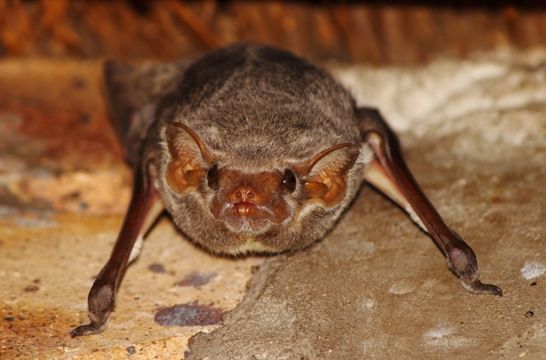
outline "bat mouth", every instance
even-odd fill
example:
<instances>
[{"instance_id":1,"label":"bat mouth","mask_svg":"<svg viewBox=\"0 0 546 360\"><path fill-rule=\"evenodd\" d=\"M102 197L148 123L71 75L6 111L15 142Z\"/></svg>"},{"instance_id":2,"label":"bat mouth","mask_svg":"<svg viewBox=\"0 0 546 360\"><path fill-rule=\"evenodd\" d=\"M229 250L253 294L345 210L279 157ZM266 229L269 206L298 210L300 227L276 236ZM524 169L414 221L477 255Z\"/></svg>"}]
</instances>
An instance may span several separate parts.
<instances>
[{"instance_id":1,"label":"bat mouth","mask_svg":"<svg viewBox=\"0 0 546 360\"><path fill-rule=\"evenodd\" d=\"M225 224L226 228L232 232L239 234L257 235L267 232L274 224L272 211L265 206L245 202L231 203L228 202L224 204L219 212L213 212L214 216Z\"/></svg>"}]
</instances>

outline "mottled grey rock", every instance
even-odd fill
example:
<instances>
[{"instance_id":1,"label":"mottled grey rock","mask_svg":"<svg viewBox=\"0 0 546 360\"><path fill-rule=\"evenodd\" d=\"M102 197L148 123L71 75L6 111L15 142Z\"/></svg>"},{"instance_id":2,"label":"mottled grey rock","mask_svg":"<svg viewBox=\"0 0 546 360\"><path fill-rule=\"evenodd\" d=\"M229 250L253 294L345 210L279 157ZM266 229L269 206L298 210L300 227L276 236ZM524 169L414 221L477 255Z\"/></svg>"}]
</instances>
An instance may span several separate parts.
<instances>
[{"instance_id":1,"label":"mottled grey rock","mask_svg":"<svg viewBox=\"0 0 546 360\"><path fill-rule=\"evenodd\" d=\"M334 72L355 94L360 104L377 105L400 133L410 167L447 222L459 232L477 252L483 281L496 283L505 290L503 298L467 293L447 268L443 258L430 239L416 228L404 214L368 187L364 187L355 203L328 237L306 251L267 260L252 280L243 303L224 317L224 326L208 334L200 333L191 339L187 359L416 359L512 358L519 356L545 357L546 283L542 275L530 278L529 263L535 263L533 270L546 262L544 242L546 234L546 53L524 55L503 54L466 61L439 61L418 69L336 68Z\"/></svg>"}]
</instances>

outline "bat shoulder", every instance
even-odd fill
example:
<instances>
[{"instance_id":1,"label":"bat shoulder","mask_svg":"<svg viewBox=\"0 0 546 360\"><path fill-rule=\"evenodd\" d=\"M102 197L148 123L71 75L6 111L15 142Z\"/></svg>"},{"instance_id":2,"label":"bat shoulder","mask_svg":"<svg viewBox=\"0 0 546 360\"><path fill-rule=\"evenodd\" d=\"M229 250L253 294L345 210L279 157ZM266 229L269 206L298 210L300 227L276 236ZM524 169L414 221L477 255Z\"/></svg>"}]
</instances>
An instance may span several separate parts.
<instances>
[{"instance_id":1,"label":"bat shoulder","mask_svg":"<svg viewBox=\"0 0 546 360\"><path fill-rule=\"evenodd\" d=\"M125 152L127 161L132 165L138 160L143 142L149 129L155 121L155 112L160 101L177 87L182 79L191 61L185 61L169 63L143 63L137 64L116 60L106 60L103 65L103 90L112 124Z\"/></svg>"}]
</instances>

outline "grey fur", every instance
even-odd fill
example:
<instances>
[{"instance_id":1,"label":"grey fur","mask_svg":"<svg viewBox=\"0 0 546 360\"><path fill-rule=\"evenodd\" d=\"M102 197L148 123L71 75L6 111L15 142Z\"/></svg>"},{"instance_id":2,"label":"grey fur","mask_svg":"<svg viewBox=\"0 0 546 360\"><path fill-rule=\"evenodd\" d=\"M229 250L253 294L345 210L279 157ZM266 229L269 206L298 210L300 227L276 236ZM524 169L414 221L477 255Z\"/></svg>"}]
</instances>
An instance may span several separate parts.
<instances>
[{"instance_id":1,"label":"grey fur","mask_svg":"<svg viewBox=\"0 0 546 360\"><path fill-rule=\"evenodd\" d=\"M209 53L191 64L163 65L145 70L134 70L137 75L125 76L129 85L116 85L114 71L106 69L109 89L134 89L134 96L117 107L117 129L138 129L120 135L127 149L129 159L141 158L140 166L151 163L156 174L155 185L166 208L171 214L176 225L195 242L214 252L223 253L237 253L252 250L275 252L302 248L323 237L354 197L362 181L363 168L372 159L366 147L348 174L346 198L330 209L318 204L306 206L301 181L293 194L285 195L292 215L281 224L272 226L265 234L258 235L253 240L230 231L212 215L208 206L215 192L203 182L197 190L180 195L170 190L164 175L171 156L166 146L165 129L170 123L179 122L188 126L201 138L215 156L219 167L239 170L246 173L277 170L282 172L295 164L306 161L323 150L338 144L349 143L361 148L361 139L356 120L355 104L351 96L326 72L287 52L259 45L237 45ZM138 114L141 125L122 125L133 117L126 115L131 112ZM140 85L145 81L150 82L149 88L162 90L151 91L142 86L131 85L137 79ZM258 246L247 246L247 241L256 241ZM167 72L173 76L161 76Z\"/></svg>"}]
</instances>

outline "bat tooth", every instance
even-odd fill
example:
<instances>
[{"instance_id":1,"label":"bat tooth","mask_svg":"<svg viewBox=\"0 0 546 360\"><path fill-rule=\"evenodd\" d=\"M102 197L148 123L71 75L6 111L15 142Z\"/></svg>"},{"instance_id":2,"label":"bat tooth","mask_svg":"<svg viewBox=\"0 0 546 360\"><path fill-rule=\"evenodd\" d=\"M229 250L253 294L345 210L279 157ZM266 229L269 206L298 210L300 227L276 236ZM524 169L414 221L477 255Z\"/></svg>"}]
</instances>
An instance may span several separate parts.
<instances>
[{"instance_id":1,"label":"bat tooth","mask_svg":"<svg viewBox=\"0 0 546 360\"><path fill-rule=\"evenodd\" d=\"M255 205L250 203L242 202L243 203L238 203L235 205L236 209L236 213L241 217L247 217L252 215L253 214L256 207Z\"/></svg>"}]
</instances>

